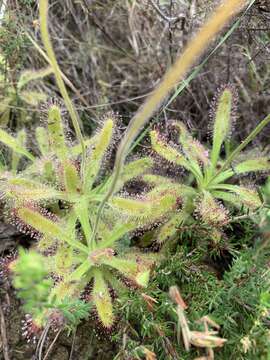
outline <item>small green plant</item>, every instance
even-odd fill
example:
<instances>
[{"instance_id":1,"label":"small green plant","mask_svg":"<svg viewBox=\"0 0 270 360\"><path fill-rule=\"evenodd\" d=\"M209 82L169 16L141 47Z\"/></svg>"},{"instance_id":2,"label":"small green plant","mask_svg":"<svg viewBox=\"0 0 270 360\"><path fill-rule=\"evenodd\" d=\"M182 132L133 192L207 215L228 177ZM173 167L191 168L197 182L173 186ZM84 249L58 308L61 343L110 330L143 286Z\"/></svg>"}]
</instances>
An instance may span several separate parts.
<instances>
[{"instance_id":1,"label":"small green plant","mask_svg":"<svg viewBox=\"0 0 270 360\"><path fill-rule=\"evenodd\" d=\"M160 156L175 166L182 167L189 173L187 180L188 185L178 183L162 177L153 175L147 175L143 178L154 185L163 183L167 187L175 190L181 203L181 207L177 213L173 213L169 219L157 232L157 242L161 244L175 235L182 225L191 223L198 220L204 225L209 227L213 239L217 242L222 235L220 231L230 222L230 209L234 209L241 213L251 214L263 206L263 199L255 187L237 184L239 176L261 171L268 172L270 169L270 160L268 155L252 155L250 151L245 154L242 150L248 145L264 126L270 122L270 116L266 117L237 148L231 149L230 137L233 131L234 113L234 92L228 85L220 93L217 99L216 106L213 116L213 123L212 128L213 136L212 149L208 149L191 136L183 122L173 121L171 125L178 135L179 145L171 146L162 135L156 130L151 131L150 136L153 150Z\"/></svg>"}]
</instances>

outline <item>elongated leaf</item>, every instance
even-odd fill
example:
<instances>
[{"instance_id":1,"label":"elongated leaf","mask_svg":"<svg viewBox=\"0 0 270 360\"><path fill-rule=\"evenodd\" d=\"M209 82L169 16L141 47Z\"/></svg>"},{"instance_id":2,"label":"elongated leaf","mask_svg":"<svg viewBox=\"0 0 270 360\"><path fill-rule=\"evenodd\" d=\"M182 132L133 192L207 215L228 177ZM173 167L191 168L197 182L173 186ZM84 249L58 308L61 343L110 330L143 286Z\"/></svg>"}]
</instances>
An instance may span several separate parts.
<instances>
[{"instance_id":1,"label":"elongated leaf","mask_svg":"<svg viewBox=\"0 0 270 360\"><path fill-rule=\"evenodd\" d=\"M181 225L183 224L190 215L190 214L183 210L171 217L169 221L168 221L160 227L157 233L155 240L157 244L161 245L163 244L168 240L174 237L180 230Z\"/></svg>"},{"instance_id":2,"label":"elongated leaf","mask_svg":"<svg viewBox=\"0 0 270 360\"><path fill-rule=\"evenodd\" d=\"M12 155L11 166L13 173L16 173L17 169L21 156L21 154L16 153L18 152L13 151ZM17 135L17 140L19 144L23 147L25 147L26 141L26 133L24 129L23 129L19 131Z\"/></svg>"},{"instance_id":3,"label":"elongated leaf","mask_svg":"<svg viewBox=\"0 0 270 360\"><path fill-rule=\"evenodd\" d=\"M64 161L62 164L62 180L65 190L69 193L73 193L77 194L80 192L81 186L79 174L75 166L72 162L68 161Z\"/></svg>"},{"instance_id":4,"label":"elongated leaf","mask_svg":"<svg viewBox=\"0 0 270 360\"><path fill-rule=\"evenodd\" d=\"M37 127L35 132L36 136L36 138L40 152L41 152L42 156L47 156L49 153L49 149L48 134L46 129L42 127Z\"/></svg>"},{"instance_id":5,"label":"elongated leaf","mask_svg":"<svg viewBox=\"0 0 270 360\"><path fill-rule=\"evenodd\" d=\"M270 159L266 157L262 157L260 158L250 159L242 162L238 164L234 167L234 171L238 174L250 172L265 171L269 171L270 169Z\"/></svg>"},{"instance_id":6,"label":"elongated leaf","mask_svg":"<svg viewBox=\"0 0 270 360\"><path fill-rule=\"evenodd\" d=\"M52 69L49 65L49 67L43 69L37 70L26 70L21 73L17 86L18 90L20 90L27 84L31 81L44 78L52 73Z\"/></svg>"},{"instance_id":7,"label":"elongated leaf","mask_svg":"<svg viewBox=\"0 0 270 360\"><path fill-rule=\"evenodd\" d=\"M100 320L102 324L105 328L110 328L113 324L114 320L112 302L107 283L105 281L101 271L95 269L94 274L94 284L92 294L93 302L97 310L97 313Z\"/></svg>"},{"instance_id":8,"label":"elongated leaf","mask_svg":"<svg viewBox=\"0 0 270 360\"><path fill-rule=\"evenodd\" d=\"M162 157L168 161L177 165L181 165L182 166L187 167L187 163L186 160L183 155L178 152L178 151L167 144L163 141L164 140L159 139L158 133L155 131L151 131L150 133L151 143L154 150Z\"/></svg>"},{"instance_id":9,"label":"elongated leaf","mask_svg":"<svg viewBox=\"0 0 270 360\"><path fill-rule=\"evenodd\" d=\"M140 176L146 172L148 170L150 170L154 163L152 159L148 157L147 157L132 161L124 166L121 177L119 180L115 189L115 193L121 189L125 183ZM112 178L111 176L106 183L106 184L102 189L103 191L107 191L111 184Z\"/></svg>"},{"instance_id":10,"label":"elongated leaf","mask_svg":"<svg viewBox=\"0 0 270 360\"><path fill-rule=\"evenodd\" d=\"M69 274L72 270L73 264L73 249L68 246L62 245L57 249L57 251L54 257L55 263L55 270L57 274L61 276L65 276Z\"/></svg>"},{"instance_id":11,"label":"elongated leaf","mask_svg":"<svg viewBox=\"0 0 270 360\"><path fill-rule=\"evenodd\" d=\"M230 135L230 133L232 126L232 113L231 115L233 104L233 94L231 89L225 88L219 97L217 101L217 107L214 120L213 129L213 143L211 155L211 162L213 166L216 166L220 153L221 147L226 138Z\"/></svg>"},{"instance_id":12,"label":"elongated leaf","mask_svg":"<svg viewBox=\"0 0 270 360\"><path fill-rule=\"evenodd\" d=\"M1 129L0 130L0 142L1 142L10 148L15 152L25 156L30 160L33 161L35 160L35 157L22 146L20 144L18 140L10 135L5 131Z\"/></svg>"},{"instance_id":13,"label":"elongated leaf","mask_svg":"<svg viewBox=\"0 0 270 360\"><path fill-rule=\"evenodd\" d=\"M86 239L87 243L90 244L89 242L91 237L91 228L89 218L89 211L88 206L89 208L88 200L84 198L80 198L82 199L75 205L74 210L79 220Z\"/></svg>"},{"instance_id":14,"label":"elongated leaf","mask_svg":"<svg viewBox=\"0 0 270 360\"><path fill-rule=\"evenodd\" d=\"M71 239L69 234L66 233L65 229L62 228L61 225L52 220L33 209L28 207L18 207L16 210L16 215L23 223L27 224L42 234L51 237L55 238L68 243L70 245L75 248L77 248L87 253L89 252L86 246L82 244L78 241Z\"/></svg>"},{"instance_id":15,"label":"elongated leaf","mask_svg":"<svg viewBox=\"0 0 270 360\"><path fill-rule=\"evenodd\" d=\"M111 199L110 203L117 209L125 215L129 216L132 219L136 219L140 222L140 226L146 225L163 216L167 213L175 209L178 197L176 193L168 191L169 192L162 191L158 192L156 189L151 192L147 194L145 199L139 200L127 198L115 197Z\"/></svg>"},{"instance_id":16,"label":"elongated leaf","mask_svg":"<svg viewBox=\"0 0 270 360\"><path fill-rule=\"evenodd\" d=\"M150 214L153 207L153 203L150 202L152 201L146 200L137 200L129 198L125 198L116 196L111 199L110 204L124 213L131 216L138 217L144 217Z\"/></svg>"},{"instance_id":17,"label":"elongated leaf","mask_svg":"<svg viewBox=\"0 0 270 360\"><path fill-rule=\"evenodd\" d=\"M7 179L5 186L5 194L7 197L14 198L21 202L30 201L36 201L52 199L63 199L64 196L58 191L43 184L36 181L21 178L17 177Z\"/></svg>"},{"instance_id":18,"label":"elongated leaf","mask_svg":"<svg viewBox=\"0 0 270 360\"><path fill-rule=\"evenodd\" d=\"M135 261L117 258L118 257L106 257L108 258L104 258L103 263L107 265L116 269L128 278L136 282L137 285L145 287L147 285L149 278L150 270L146 267L144 263L140 263L140 261L139 260L137 264Z\"/></svg>"},{"instance_id":19,"label":"elongated leaf","mask_svg":"<svg viewBox=\"0 0 270 360\"><path fill-rule=\"evenodd\" d=\"M213 191L211 192L214 197L221 200L232 204L237 208L241 207L241 202L240 204L239 199L237 195L233 193L229 192L221 191Z\"/></svg>"},{"instance_id":20,"label":"elongated leaf","mask_svg":"<svg viewBox=\"0 0 270 360\"><path fill-rule=\"evenodd\" d=\"M8 125L10 118L10 112L11 114L10 108L7 108L2 114L1 112L0 119L0 126L2 127L6 127Z\"/></svg>"},{"instance_id":21,"label":"elongated leaf","mask_svg":"<svg viewBox=\"0 0 270 360\"><path fill-rule=\"evenodd\" d=\"M114 126L114 122L112 119L108 119L105 123L97 138L97 140L94 145L94 148L91 153L87 160L87 165L85 175L84 186L85 184L85 190L91 189L94 182L97 177L100 170L102 160L109 145L111 141L113 133Z\"/></svg>"},{"instance_id":22,"label":"elongated leaf","mask_svg":"<svg viewBox=\"0 0 270 360\"><path fill-rule=\"evenodd\" d=\"M229 184L221 184L216 186L215 185L215 189L220 190L227 190L232 193L237 195L238 199L238 205L241 206L241 204L251 209L256 209L262 206L262 202L256 190L242 186L233 185Z\"/></svg>"},{"instance_id":23,"label":"elongated leaf","mask_svg":"<svg viewBox=\"0 0 270 360\"><path fill-rule=\"evenodd\" d=\"M106 248L113 247L113 246L117 240L121 239L124 235L133 230L138 226L135 222L128 222L130 223L119 224L121 225L116 225L112 231L107 233L107 234L98 244L98 248Z\"/></svg>"},{"instance_id":24,"label":"elongated leaf","mask_svg":"<svg viewBox=\"0 0 270 360\"><path fill-rule=\"evenodd\" d=\"M64 280L60 280L55 287L51 290L50 298L53 302L53 300L57 299L57 303L65 299L79 298L80 294L83 289L82 288L84 284L83 280L79 281L72 281L66 280L64 277Z\"/></svg>"},{"instance_id":25,"label":"elongated leaf","mask_svg":"<svg viewBox=\"0 0 270 360\"><path fill-rule=\"evenodd\" d=\"M53 105L49 108L48 113L48 129L49 141L51 149L52 152L55 153L60 160L63 160L67 159L68 155L68 150L65 141L65 137L63 124L61 114L61 110L57 105Z\"/></svg>"},{"instance_id":26,"label":"elongated leaf","mask_svg":"<svg viewBox=\"0 0 270 360\"><path fill-rule=\"evenodd\" d=\"M202 221L204 223L211 226L219 226L217 227L223 226L227 224L229 219L228 216L228 212L226 208L213 197L211 193L204 191L202 197L198 200L197 201L197 205L195 211L195 212L199 217Z\"/></svg>"},{"instance_id":27,"label":"elongated leaf","mask_svg":"<svg viewBox=\"0 0 270 360\"><path fill-rule=\"evenodd\" d=\"M194 139L188 131L185 125L181 122L173 122L173 124L179 131L179 141L187 158L191 161L196 163L198 165L197 166L195 165L197 171L200 172L200 168L197 167L201 164L205 165L209 165L208 151L198 140Z\"/></svg>"},{"instance_id":28,"label":"elongated leaf","mask_svg":"<svg viewBox=\"0 0 270 360\"><path fill-rule=\"evenodd\" d=\"M47 100L47 96L46 94L35 91L22 91L20 94L20 98L28 104L32 106L37 106L40 105L38 104Z\"/></svg>"},{"instance_id":29,"label":"elongated leaf","mask_svg":"<svg viewBox=\"0 0 270 360\"><path fill-rule=\"evenodd\" d=\"M3 98L1 96L0 101L0 114L2 114L11 108L9 106L10 104L13 100L12 96L8 96ZM7 125L1 123L1 126Z\"/></svg>"},{"instance_id":30,"label":"elongated leaf","mask_svg":"<svg viewBox=\"0 0 270 360\"><path fill-rule=\"evenodd\" d=\"M167 186L171 186L169 185L173 184L173 180L169 178L159 175L149 174L145 174L147 175L143 175L142 178L144 181L152 185L158 186L162 185Z\"/></svg>"}]
</instances>

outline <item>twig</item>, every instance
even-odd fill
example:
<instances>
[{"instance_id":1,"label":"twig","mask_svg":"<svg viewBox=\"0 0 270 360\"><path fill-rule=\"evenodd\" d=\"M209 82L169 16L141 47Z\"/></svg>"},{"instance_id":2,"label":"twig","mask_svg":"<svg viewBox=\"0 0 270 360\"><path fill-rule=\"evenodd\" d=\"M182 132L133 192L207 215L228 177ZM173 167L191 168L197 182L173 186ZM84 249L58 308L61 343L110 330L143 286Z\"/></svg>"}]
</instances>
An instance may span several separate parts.
<instances>
[{"instance_id":1,"label":"twig","mask_svg":"<svg viewBox=\"0 0 270 360\"><path fill-rule=\"evenodd\" d=\"M47 359L49 354L53 347L60 334L62 330L61 328L57 333L54 339L50 345L43 359L44 360L46 360Z\"/></svg>"},{"instance_id":2,"label":"twig","mask_svg":"<svg viewBox=\"0 0 270 360\"><path fill-rule=\"evenodd\" d=\"M72 341L71 349L70 351L69 360L72 360L73 353L75 344L76 332L76 331L75 329Z\"/></svg>"},{"instance_id":3,"label":"twig","mask_svg":"<svg viewBox=\"0 0 270 360\"><path fill-rule=\"evenodd\" d=\"M50 328L50 323L47 323L47 324L44 329L41 335L36 348L36 352L35 355L38 360L42 360L42 354L44 343L46 339L46 337Z\"/></svg>"},{"instance_id":4,"label":"twig","mask_svg":"<svg viewBox=\"0 0 270 360\"><path fill-rule=\"evenodd\" d=\"M2 342L3 352L4 360L10 360L8 352L9 352L8 347L7 335L6 330L4 314L2 308L0 304L0 324L1 334Z\"/></svg>"},{"instance_id":5,"label":"twig","mask_svg":"<svg viewBox=\"0 0 270 360\"><path fill-rule=\"evenodd\" d=\"M170 17L164 14L157 4L156 4L154 0L149 0L150 3L155 10L160 16L162 19L169 23L175 23L179 21L180 20L185 18L183 14L181 12L178 16L172 17Z\"/></svg>"}]
</instances>

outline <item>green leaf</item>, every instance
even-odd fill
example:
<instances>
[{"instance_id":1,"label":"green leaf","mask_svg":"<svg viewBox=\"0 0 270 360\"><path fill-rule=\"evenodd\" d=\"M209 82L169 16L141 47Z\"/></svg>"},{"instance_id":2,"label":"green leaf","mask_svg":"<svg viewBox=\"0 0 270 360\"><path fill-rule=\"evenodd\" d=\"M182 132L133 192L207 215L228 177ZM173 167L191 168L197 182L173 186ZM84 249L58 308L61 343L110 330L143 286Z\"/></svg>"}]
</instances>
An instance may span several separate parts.
<instances>
[{"instance_id":1,"label":"green leaf","mask_svg":"<svg viewBox=\"0 0 270 360\"><path fill-rule=\"evenodd\" d=\"M221 227L227 224L229 219L228 216L229 215L227 209L213 197L211 193L204 191L202 195L197 201L197 205L195 211L198 216L199 216L203 223L212 226L216 226Z\"/></svg>"},{"instance_id":2,"label":"green leaf","mask_svg":"<svg viewBox=\"0 0 270 360\"><path fill-rule=\"evenodd\" d=\"M52 199L59 199L63 198L62 193L41 183L35 181L22 178L18 177L8 178L5 184L5 195L8 197L18 199L16 200L20 202L31 201L29 200L36 201Z\"/></svg>"},{"instance_id":3,"label":"green leaf","mask_svg":"<svg viewBox=\"0 0 270 360\"><path fill-rule=\"evenodd\" d=\"M10 119L10 115L11 113L10 108L7 108L2 114L1 112L0 119L0 126L5 127L8 125Z\"/></svg>"},{"instance_id":4,"label":"green leaf","mask_svg":"<svg viewBox=\"0 0 270 360\"><path fill-rule=\"evenodd\" d=\"M18 152L13 152L12 155L11 166L13 173L16 173L21 156L21 154L16 153ZM24 129L23 129L18 132L17 137L18 143L23 147L25 147L26 141L26 133Z\"/></svg>"},{"instance_id":5,"label":"green leaf","mask_svg":"<svg viewBox=\"0 0 270 360\"><path fill-rule=\"evenodd\" d=\"M85 191L90 190L99 173L101 166L102 160L109 145L111 141L114 127L114 123L113 119L109 119L105 121L105 122L103 127L98 135L96 142L94 143L94 147L90 155L87 159L87 163L86 168L84 179L84 187Z\"/></svg>"},{"instance_id":6,"label":"green leaf","mask_svg":"<svg viewBox=\"0 0 270 360\"><path fill-rule=\"evenodd\" d=\"M0 130L0 142L1 142L10 148L15 152L22 155L26 156L29 160L34 161L35 159L35 157L22 146L21 145L18 140L10 135L5 131L1 129Z\"/></svg>"},{"instance_id":7,"label":"green leaf","mask_svg":"<svg viewBox=\"0 0 270 360\"><path fill-rule=\"evenodd\" d=\"M241 207L241 205L239 201L239 199L237 195L229 192L221 191L211 191L211 193L214 197L223 201L228 202L232 204L237 208Z\"/></svg>"},{"instance_id":8,"label":"green leaf","mask_svg":"<svg viewBox=\"0 0 270 360\"><path fill-rule=\"evenodd\" d=\"M0 114L2 114L8 111L9 113L10 106L9 106L10 104L13 100L12 96L6 96L8 97L0 98ZM6 125L4 123L3 125L1 121L1 126L2 126Z\"/></svg>"},{"instance_id":9,"label":"green leaf","mask_svg":"<svg viewBox=\"0 0 270 360\"><path fill-rule=\"evenodd\" d=\"M48 129L49 141L52 153L55 153L60 160L64 160L68 158L68 150L65 143L65 137L62 119L61 114L61 110L57 105L53 105L49 108L48 113L48 121L47 125Z\"/></svg>"},{"instance_id":10,"label":"green leaf","mask_svg":"<svg viewBox=\"0 0 270 360\"><path fill-rule=\"evenodd\" d=\"M260 158L251 159L244 161L236 165L233 169L237 174L240 174L250 172L265 171L269 171L270 169L270 159L266 157L258 157Z\"/></svg>"},{"instance_id":11,"label":"green leaf","mask_svg":"<svg viewBox=\"0 0 270 360\"><path fill-rule=\"evenodd\" d=\"M65 190L69 193L73 194L77 194L79 193L81 188L80 177L78 172L74 164L67 160L68 161L63 161L62 166L62 179Z\"/></svg>"},{"instance_id":12,"label":"green leaf","mask_svg":"<svg viewBox=\"0 0 270 360\"><path fill-rule=\"evenodd\" d=\"M49 75L53 72L51 67L50 66L48 67L43 69L37 70L26 70L22 72L19 78L17 85L18 90L20 90L31 81L44 78L45 77Z\"/></svg>"},{"instance_id":13,"label":"green leaf","mask_svg":"<svg viewBox=\"0 0 270 360\"><path fill-rule=\"evenodd\" d=\"M136 282L139 286L143 287L147 287L148 283L149 283L150 271L151 270L144 270L146 271L139 272L137 276L136 277Z\"/></svg>"},{"instance_id":14,"label":"green leaf","mask_svg":"<svg viewBox=\"0 0 270 360\"><path fill-rule=\"evenodd\" d=\"M108 286L105 281L101 271L97 270L94 270L94 284L93 288L92 295L93 302L97 310L97 313L100 320L102 324L105 328L109 328L113 325L114 321L112 302L108 287Z\"/></svg>"},{"instance_id":15,"label":"green leaf","mask_svg":"<svg viewBox=\"0 0 270 360\"><path fill-rule=\"evenodd\" d=\"M66 242L71 246L80 250L88 254L88 250L86 246L82 244L78 241L71 239L70 236L61 225L50 219L44 216L37 211L27 207L18 207L16 210L16 216L26 224L27 224L42 234Z\"/></svg>"},{"instance_id":16,"label":"green leaf","mask_svg":"<svg viewBox=\"0 0 270 360\"><path fill-rule=\"evenodd\" d=\"M46 94L35 91L22 91L19 96L20 96L20 98L28 104L32 106L38 106L40 102L44 102L47 100L47 96Z\"/></svg>"},{"instance_id":17,"label":"green leaf","mask_svg":"<svg viewBox=\"0 0 270 360\"><path fill-rule=\"evenodd\" d=\"M125 183L142 175L148 170L150 170L154 163L152 159L148 157L147 157L132 161L124 166L121 176L119 180L115 189L115 193L121 189ZM107 181L104 187L102 187L102 191L107 191L111 184L112 179L112 175Z\"/></svg>"},{"instance_id":18,"label":"green leaf","mask_svg":"<svg viewBox=\"0 0 270 360\"><path fill-rule=\"evenodd\" d=\"M237 195L238 201L238 206L241 206L241 204L247 207L247 208L254 209L254 210L262 206L262 202L258 193L256 190L242 186L233 185L229 184L219 184L221 185L216 185L214 188L218 190L220 189L223 190L228 190L228 191L233 193Z\"/></svg>"},{"instance_id":19,"label":"green leaf","mask_svg":"<svg viewBox=\"0 0 270 360\"><path fill-rule=\"evenodd\" d=\"M148 174L147 174L142 176L143 181L144 181L150 184L151 185L158 186L162 185L167 186L171 186L169 185L173 184L173 180L169 178L160 175ZM177 185L179 185L178 183Z\"/></svg>"},{"instance_id":20,"label":"green leaf","mask_svg":"<svg viewBox=\"0 0 270 360\"><path fill-rule=\"evenodd\" d=\"M83 198L81 198L79 202L74 206L74 210L79 220L88 245L90 245L90 244L91 232L92 234L89 218L89 204L87 199Z\"/></svg>"},{"instance_id":21,"label":"green leaf","mask_svg":"<svg viewBox=\"0 0 270 360\"><path fill-rule=\"evenodd\" d=\"M174 215L164 224L158 229L156 237L154 240L159 244L163 244L168 240L169 240L174 237L179 230L181 226L187 219L187 218L191 215L183 210L182 210Z\"/></svg>"},{"instance_id":22,"label":"green leaf","mask_svg":"<svg viewBox=\"0 0 270 360\"><path fill-rule=\"evenodd\" d=\"M133 280L137 285L142 286L146 286L149 278L149 274L150 270L149 269L143 262L139 260L138 263L135 260L121 259L114 256L112 257L104 257L102 263L109 266L114 268L120 272L125 276L131 280Z\"/></svg>"},{"instance_id":23,"label":"green leaf","mask_svg":"<svg viewBox=\"0 0 270 360\"><path fill-rule=\"evenodd\" d=\"M213 144L211 154L211 163L213 167L215 167L219 158L221 147L226 138L230 135L231 130L232 126L232 117L233 95L232 90L226 87L219 97L217 101L217 107L213 127Z\"/></svg>"},{"instance_id":24,"label":"green leaf","mask_svg":"<svg viewBox=\"0 0 270 360\"><path fill-rule=\"evenodd\" d=\"M152 201L146 200L137 200L129 198L125 198L116 196L110 200L110 204L115 208L128 215L141 218L142 217L149 216L153 207L153 203L150 202Z\"/></svg>"},{"instance_id":25,"label":"green leaf","mask_svg":"<svg viewBox=\"0 0 270 360\"><path fill-rule=\"evenodd\" d=\"M59 247L58 248L56 253L54 257L55 261L55 269L57 274L61 276L65 276L71 272L73 264L73 251L70 247L63 244Z\"/></svg>"},{"instance_id":26,"label":"green leaf","mask_svg":"<svg viewBox=\"0 0 270 360\"><path fill-rule=\"evenodd\" d=\"M151 131L150 133L151 143L154 150L162 157L168 161L177 165L182 165L180 166L188 167L187 162L183 155L178 152L178 151L167 144L162 140L159 137L158 133L155 131Z\"/></svg>"},{"instance_id":27,"label":"green leaf","mask_svg":"<svg viewBox=\"0 0 270 360\"><path fill-rule=\"evenodd\" d=\"M164 189L156 188L150 192L146 195L144 199L140 200L128 198L124 198L115 196L110 200L110 204L124 214L132 218L141 220L145 223L148 223L160 217L165 215L168 211L172 211L176 204L178 198L178 194L173 189Z\"/></svg>"},{"instance_id":28,"label":"green leaf","mask_svg":"<svg viewBox=\"0 0 270 360\"><path fill-rule=\"evenodd\" d=\"M37 127L35 131L36 138L40 152L41 152L42 156L47 156L49 153L49 148L48 135L47 130L43 127Z\"/></svg>"},{"instance_id":29,"label":"green leaf","mask_svg":"<svg viewBox=\"0 0 270 360\"><path fill-rule=\"evenodd\" d=\"M128 223L120 224L115 226L112 231L108 231L108 233L103 237L102 241L98 242L98 248L107 248L112 247L115 243L117 241L120 239L129 232L133 230L135 230L138 225L134 222L130 222Z\"/></svg>"},{"instance_id":30,"label":"green leaf","mask_svg":"<svg viewBox=\"0 0 270 360\"><path fill-rule=\"evenodd\" d=\"M191 161L196 163L195 166L197 172L201 173L199 165L201 164L205 165L209 165L208 151L200 142L192 137L183 123L178 121L176 123L176 120L173 124L179 131L179 141L187 158Z\"/></svg>"}]
</instances>

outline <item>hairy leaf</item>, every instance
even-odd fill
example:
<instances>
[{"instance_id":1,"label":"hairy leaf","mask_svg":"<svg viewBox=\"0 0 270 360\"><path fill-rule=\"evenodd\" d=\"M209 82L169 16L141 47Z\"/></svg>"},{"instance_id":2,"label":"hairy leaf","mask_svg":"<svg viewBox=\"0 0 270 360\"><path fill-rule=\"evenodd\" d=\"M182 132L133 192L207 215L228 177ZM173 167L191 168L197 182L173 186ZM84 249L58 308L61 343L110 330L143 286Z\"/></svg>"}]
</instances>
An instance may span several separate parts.
<instances>
[{"instance_id":1,"label":"hairy leaf","mask_svg":"<svg viewBox=\"0 0 270 360\"><path fill-rule=\"evenodd\" d=\"M213 127L213 144L211 154L211 160L212 166L216 166L220 153L221 147L226 138L230 135L232 124L232 117L231 115L233 103L233 94L230 88L225 88L219 97L217 101L217 108L215 113L215 117Z\"/></svg>"},{"instance_id":2,"label":"hairy leaf","mask_svg":"<svg viewBox=\"0 0 270 360\"><path fill-rule=\"evenodd\" d=\"M102 160L109 145L111 141L113 133L114 125L114 121L111 119L106 120L102 129L98 135L96 142L94 143L94 147L90 155L87 159L87 164L85 176L84 183L85 190L91 189L94 182L100 170Z\"/></svg>"},{"instance_id":3,"label":"hairy leaf","mask_svg":"<svg viewBox=\"0 0 270 360\"><path fill-rule=\"evenodd\" d=\"M109 328L113 325L114 319L113 313L112 302L107 283L105 281L101 271L95 269L94 274L94 284L93 288L92 295L93 302L97 310L97 313L100 320L102 324L105 328Z\"/></svg>"}]
</instances>

